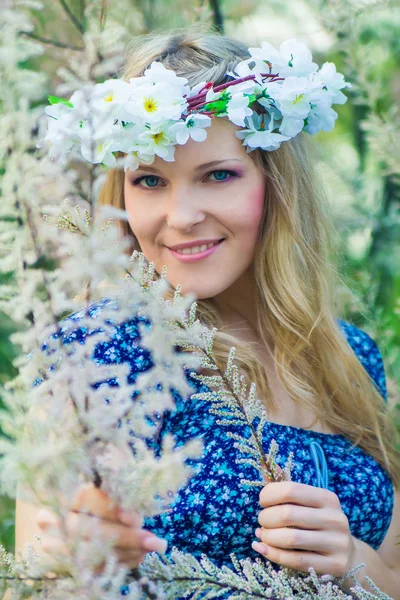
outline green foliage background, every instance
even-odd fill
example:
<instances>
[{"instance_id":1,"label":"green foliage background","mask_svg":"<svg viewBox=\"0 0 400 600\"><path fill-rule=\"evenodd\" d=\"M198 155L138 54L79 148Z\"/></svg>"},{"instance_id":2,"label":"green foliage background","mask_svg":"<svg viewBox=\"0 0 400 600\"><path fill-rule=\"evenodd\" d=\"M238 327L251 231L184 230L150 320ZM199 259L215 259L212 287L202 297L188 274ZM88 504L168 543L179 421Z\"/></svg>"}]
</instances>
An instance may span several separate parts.
<instances>
[{"instance_id":1,"label":"green foliage background","mask_svg":"<svg viewBox=\"0 0 400 600\"><path fill-rule=\"evenodd\" d=\"M334 106L339 115L334 131L315 136L319 159L317 166L337 224L339 265L345 284L337 293L339 305L343 307L342 317L365 330L377 341L383 355L386 369L390 404L400 430L400 101L400 1L364 0L291 0L284 3L273 0L98 0L105 15L104 27L126 28L126 38L156 29L176 27L200 21L244 41L250 46L258 46L264 39L277 47L283 40L293 37L305 42L313 52L313 60L319 64L332 60L354 87L344 90L349 99L344 106ZM53 85L58 82L57 69L68 64L68 57L79 52L87 25L85 21L85 0L44 0L42 11L31 11L35 31L20 33L45 42L45 54L19 66L47 72ZM16 374L12 363L17 351L9 340L13 322L0 313L0 386ZM9 550L14 549L14 501L3 497L0 501L0 542ZM53 89L44 89L42 104Z\"/></svg>"}]
</instances>

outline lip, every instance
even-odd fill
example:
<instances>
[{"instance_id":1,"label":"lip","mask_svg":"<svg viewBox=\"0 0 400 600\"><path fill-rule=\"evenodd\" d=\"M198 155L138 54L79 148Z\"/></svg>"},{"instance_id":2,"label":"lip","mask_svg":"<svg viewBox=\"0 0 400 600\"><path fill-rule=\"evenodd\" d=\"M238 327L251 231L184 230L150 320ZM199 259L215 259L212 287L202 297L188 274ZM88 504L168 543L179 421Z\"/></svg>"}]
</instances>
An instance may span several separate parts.
<instances>
[{"instance_id":1,"label":"lip","mask_svg":"<svg viewBox=\"0 0 400 600\"><path fill-rule=\"evenodd\" d=\"M215 252L222 245L225 240L224 239L213 246L205 251L193 254L182 254L176 251L171 248L167 247L173 256L182 262L189 263L197 261L207 257Z\"/></svg>"},{"instance_id":2,"label":"lip","mask_svg":"<svg viewBox=\"0 0 400 600\"><path fill-rule=\"evenodd\" d=\"M179 244L172 246L168 246L166 247L172 250L179 250L196 246L200 246L206 244L219 242L222 238L219 238L215 239L203 239L197 240L190 242Z\"/></svg>"}]
</instances>

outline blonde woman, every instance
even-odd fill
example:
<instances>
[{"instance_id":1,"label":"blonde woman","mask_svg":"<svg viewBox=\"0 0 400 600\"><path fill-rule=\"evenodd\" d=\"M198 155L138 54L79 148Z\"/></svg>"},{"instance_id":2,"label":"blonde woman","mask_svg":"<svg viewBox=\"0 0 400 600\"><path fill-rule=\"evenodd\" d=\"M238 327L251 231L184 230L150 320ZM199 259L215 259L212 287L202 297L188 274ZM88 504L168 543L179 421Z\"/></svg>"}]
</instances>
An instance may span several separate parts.
<instances>
[{"instance_id":1,"label":"blonde woman","mask_svg":"<svg viewBox=\"0 0 400 600\"><path fill-rule=\"evenodd\" d=\"M280 447L278 459L283 464L291 451L294 455L293 482L270 483L261 490L240 485L240 479L257 477L249 468L235 462L239 454L227 432L246 433L237 426L218 425L206 401L186 401L176 396L177 410L159 415L158 436L154 438L154 451L159 452L162 438L170 430L180 443L196 435L203 439L205 450L197 473L174 501L171 512L139 522L136 516L115 512L113 524L102 524L105 535L113 535L120 560L136 568L148 551L176 547L198 556L205 552L217 565L230 564L229 554L234 552L238 558L263 556L274 564L341 576L358 563L366 563L361 575L369 575L387 595L400 599L400 494L400 466L393 431L387 416L385 374L380 351L369 335L338 318L331 223L323 195L314 175L314 160L308 146L310 138L303 131L272 152L258 148L248 153L235 133L241 128L225 118L213 119L204 142L191 139L176 148L173 162L157 155L153 163L128 171L110 170L100 201L127 210L129 217L125 232L132 240L132 247L142 251L159 272L167 264L169 282L197 296L202 322L218 328L214 350L222 368L233 345L239 365L250 381L255 381L270 420L265 429L265 451L274 438ZM158 61L194 86L206 80L218 85L229 81L227 73L248 56L247 48L236 40L194 28L140 37L131 44L122 78L142 77L153 61ZM105 362L131 362L132 375L151 366L151 357L141 348L134 318L129 327L121 326L113 339L99 350L96 358ZM55 521L50 514L19 503L17 514L17 544L22 545L35 532L41 534L44 549L51 553L57 543L50 526ZM105 515L100 491L93 510L99 517ZM71 530L83 522L71 514ZM194 391L207 389L191 378Z\"/></svg>"}]
</instances>

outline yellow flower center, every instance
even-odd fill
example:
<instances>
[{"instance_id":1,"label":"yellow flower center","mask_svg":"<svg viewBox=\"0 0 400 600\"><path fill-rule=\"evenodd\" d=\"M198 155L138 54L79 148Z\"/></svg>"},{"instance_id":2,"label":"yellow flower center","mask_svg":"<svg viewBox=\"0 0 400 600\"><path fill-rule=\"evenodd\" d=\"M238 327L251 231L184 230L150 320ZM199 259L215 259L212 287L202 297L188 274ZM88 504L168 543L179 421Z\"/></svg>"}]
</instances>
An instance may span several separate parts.
<instances>
[{"instance_id":1,"label":"yellow flower center","mask_svg":"<svg viewBox=\"0 0 400 600\"><path fill-rule=\"evenodd\" d=\"M163 132L159 132L159 133L152 134L152 137L155 143L155 144L159 144L164 138Z\"/></svg>"},{"instance_id":2,"label":"yellow flower center","mask_svg":"<svg viewBox=\"0 0 400 600\"><path fill-rule=\"evenodd\" d=\"M104 97L104 101L107 102L112 102L114 98L113 93L111 92L106 96Z\"/></svg>"},{"instance_id":3,"label":"yellow flower center","mask_svg":"<svg viewBox=\"0 0 400 600\"><path fill-rule=\"evenodd\" d=\"M147 112L151 113L156 111L158 107L158 106L157 102L154 99L150 98L145 98L144 101L144 108Z\"/></svg>"},{"instance_id":4,"label":"yellow flower center","mask_svg":"<svg viewBox=\"0 0 400 600\"><path fill-rule=\"evenodd\" d=\"M298 104L304 97L304 93L297 96L296 96L295 100L293 102L294 105Z\"/></svg>"}]
</instances>

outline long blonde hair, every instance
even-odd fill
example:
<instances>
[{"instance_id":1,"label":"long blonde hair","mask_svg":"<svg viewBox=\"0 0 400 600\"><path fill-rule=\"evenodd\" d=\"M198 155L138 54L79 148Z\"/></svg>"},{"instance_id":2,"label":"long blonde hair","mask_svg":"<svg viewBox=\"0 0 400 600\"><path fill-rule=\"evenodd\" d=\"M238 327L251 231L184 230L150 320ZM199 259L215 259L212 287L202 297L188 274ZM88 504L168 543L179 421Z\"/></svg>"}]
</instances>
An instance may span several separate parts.
<instances>
[{"instance_id":1,"label":"long blonde hair","mask_svg":"<svg viewBox=\"0 0 400 600\"><path fill-rule=\"evenodd\" d=\"M296 401L311 409L322 421L344 435L376 459L388 473L396 485L400 485L400 463L395 447L396 432L382 397L349 345L337 319L339 309L334 300L339 278L332 259L335 255L334 231L326 200L314 172L315 156L305 133L301 133L272 152L256 150L248 154L264 172L267 180L263 219L253 267L258 291L256 311L259 337L268 346L267 340L272 338L277 374L288 393ZM231 80L226 75L239 61L249 57L247 47L238 41L214 32L207 32L202 25L156 32L134 38L127 49L125 68L121 76L126 80L141 75L155 59L187 79L192 86L203 81L212 81L217 85ZM275 405L265 371L251 343L247 343L224 331L213 298L198 300L198 316L204 324L218 328L214 348L218 366L223 370L231 346L236 346L236 363L249 380L257 383L258 397L264 401L267 409ZM98 201L124 209L124 170L110 170ZM132 249L141 249L129 226L126 222L122 232L132 238Z\"/></svg>"}]
</instances>

